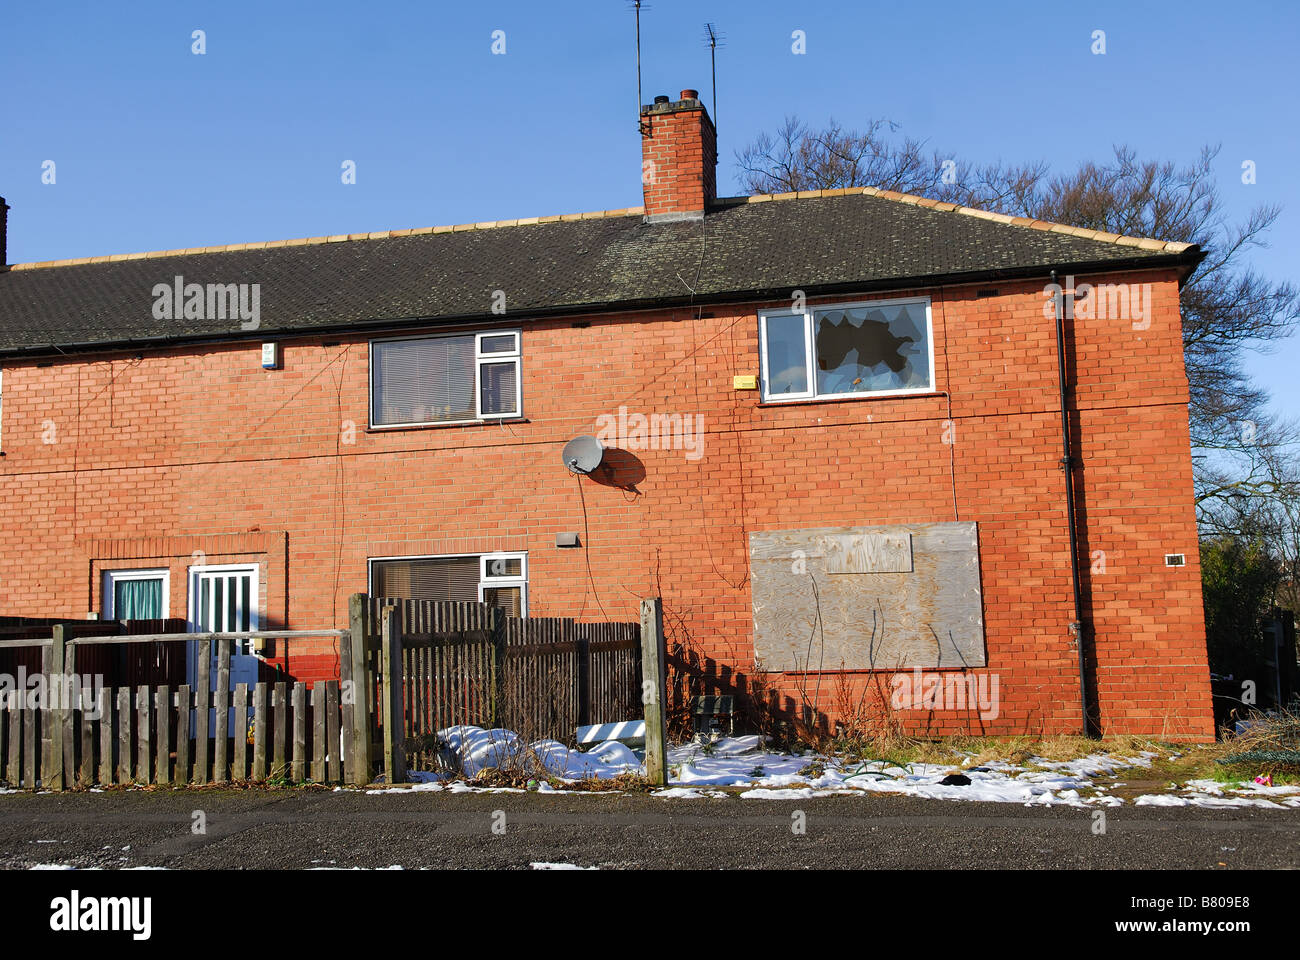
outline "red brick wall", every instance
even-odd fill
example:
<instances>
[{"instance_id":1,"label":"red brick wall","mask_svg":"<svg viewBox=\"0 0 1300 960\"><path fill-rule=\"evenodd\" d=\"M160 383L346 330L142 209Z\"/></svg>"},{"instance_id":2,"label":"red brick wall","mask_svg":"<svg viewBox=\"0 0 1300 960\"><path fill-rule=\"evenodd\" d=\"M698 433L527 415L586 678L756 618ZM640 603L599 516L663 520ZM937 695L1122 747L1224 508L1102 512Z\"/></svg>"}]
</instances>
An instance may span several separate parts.
<instances>
[{"instance_id":1,"label":"red brick wall","mask_svg":"<svg viewBox=\"0 0 1300 960\"><path fill-rule=\"evenodd\" d=\"M185 615L185 570L195 549L216 560L259 562L264 625L303 629L346 625L347 595L367 589L367 557L528 550L531 614L635 620L640 597L663 595L671 643L729 683L753 673L752 612L747 580L747 532L794 527L978 520L989 667L973 672L998 678L998 717L983 721L969 711L904 711L900 716L914 731L1025 734L1076 732L1079 726L1078 662L1066 625L1073 619L1063 493L1055 343L1041 282L1000 283L998 296L979 298L975 286L901 292L933 297L936 395L765 406L756 391L734 391L732 376L758 373L757 305L606 316L524 324L524 422L367 432L367 340L319 337L285 341L282 370L263 371L257 343L5 365L0 468L0 614L79 616L98 607L102 570L167 565L172 569L172 615ZM1212 736L1175 277L1155 272L1108 279L1152 284L1154 316L1146 330L1126 320L1077 320L1073 325L1080 537L1096 661L1088 666L1103 731L1198 739ZM692 461L679 450L634 450L645 471L633 492L570 476L559 461L561 445L622 405L631 412L704 415L704 454ZM791 703L806 698L833 718L869 675L770 678ZM330 641L291 645L289 672L307 680L334 673ZM583 549L556 549L556 532L579 531ZM1185 553L1186 567L1166 568L1164 554Z\"/></svg>"}]
</instances>

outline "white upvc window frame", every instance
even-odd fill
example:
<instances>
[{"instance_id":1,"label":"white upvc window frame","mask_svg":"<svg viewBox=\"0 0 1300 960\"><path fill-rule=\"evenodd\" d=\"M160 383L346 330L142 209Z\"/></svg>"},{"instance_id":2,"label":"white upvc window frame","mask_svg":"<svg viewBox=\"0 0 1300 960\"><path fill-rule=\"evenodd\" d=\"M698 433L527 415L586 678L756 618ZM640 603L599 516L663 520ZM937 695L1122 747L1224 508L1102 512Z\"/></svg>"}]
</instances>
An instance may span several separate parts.
<instances>
[{"instance_id":1,"label":"white upvc window frame","mask_svg":"<svg viewBox=\"0 0 1300 960\"><path fill-rule=\"evenodd\" d=\"M521 616L527 616L528 573L527 554L522 552L499 552L480 555L480 580L478 590L479 601L483 603L486 590L492 588L503 588L516 587L520 588L520 604ZM495 574L491 572L492 562L500 560L516 560L520 561L520 573L516 575Z\"/></svg>"},{"instance_id":2,"label":"white upvc window frame","mask_svg":"<svg viewBox=\"0 0 1300 960\"><path fill-rule=\"evenodd\" d=\"M807 304L802 311L784 307L763 308L758 311L761 384L760 399L766 403L777 403L813 400L849 400L879 397L896 397L934 394L936 390L932 300L927 296L890 298L861 301ZM929 384L921 387L818 394L816 374L815 314L820 311L839 309L855 309L904 304L924 304L926 315L926 334L928 354ZM770 393L770 378L767 336L769 318L800 317L804 320L805 367L808 388L802 392Z\"/></svg>"},{"instance_id":3,"label":"white upvc window frame","mask_svg":"<svg viewBox=\"0 0 1300 960\"><path fill-rule=\"evenodd\" d=\"M371 430L403 429L479 423L523 418L522 377L522 328L501 328L483 331L454 331L376 338L368 342L368 425ZM474 336L474 416L455 420L430 420L385 424L375 423L373 378L374 370L374 345L380 343ZM486 413L482 410L482 368L486 363L513 362L515 371L516 410L510 412ZM486 352L483 348L484 338L513 336L513 348L508 351Z\"/></svg>"},{"instance_id":4,"label":"white upvc window frame","mask_svg":"<svg viewBox=\"0 0 1300 960\"><path fill-rule=\"evenodd\" d=\"M760 346L762 399L766 402L812 399L815 395L815 377L812 342L810 334L810 313L788 309L765 309L759 311L760 333ZM796 317L803 316L805 357L804 364L808 387L805 391L774 393L770 390L771 374L769 367L768 334L768 320L772 318L785 318Z\"/></svg>"},{"instance_id":5,"label":"white upvc window frame","mask_svg":"<svg viewBox=\"0 0 1300 960\"><path fill-rule=\"evenodd\" d=\"M161 618L166 619L170 614L170 570L166 568L140 568L138 569L108 570L102 571L101 598L102 618L106 620L117 620L115 606L115 583L119 581L142 580L162 580L162 595Z\"/></svg>"},{"instance_id":6,"label":"white upvc window frame","mask_svg":"<svg viewBox=\"0 0 1300 960\"><path fill-rule=\"evenodd\" d=\"M377 562L478 558L479 572L477 591L478 602L483 602L485 588L510 587L519 587L521 591L520 602L520 616L527 616L528 602L528 554L524 551L496 552L478 554L471 552L434 555L408 555L373 557L367 558L367 592L373 595L373 564ZM520 560L520 575L495 575L490 572L490 562L494 560Z\"/></svg>"},{"instance_id":7,"label":"white upvc window frame","mask_svg":"<svg viewBox=\"0 0 1300 960\"><path fill-rule=\"evenodd\" d=\"M475 340L475 411L479 420L493 420L519 418L522 414L522 376L521 329L508 329L504 330L477 333ZM515 385L516 407L514 411L498 413L485 413L482 409L482 369L485 364L497 362L512 362L515 370ZM483 348L483 339L498 336L514 336L514 347L508 351L485 352Z\"/></svg>"}]
</instances>

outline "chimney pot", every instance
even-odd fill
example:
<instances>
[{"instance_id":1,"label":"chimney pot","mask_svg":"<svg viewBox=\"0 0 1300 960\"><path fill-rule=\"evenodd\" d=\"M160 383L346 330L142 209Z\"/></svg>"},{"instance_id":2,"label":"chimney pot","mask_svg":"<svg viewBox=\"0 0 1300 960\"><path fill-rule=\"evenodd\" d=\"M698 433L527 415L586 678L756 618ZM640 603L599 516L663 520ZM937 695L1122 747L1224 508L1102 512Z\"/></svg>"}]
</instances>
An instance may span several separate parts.
<instances>
[{"instance_id":1,"label":"chimney pot","mask_svg":"<svg viewBox=\"0 0 1300 960\"><path fill-rule=\"evenodd\" d=\"M680 99L684 100L691 99L698 99L699 95L697 90L691 89L683 89L681 92Z\"/></svg>"},{"instance_id":2,"label":"chimney pot","mask_svg":"<svg viewBox=\"0 0 1300 960\"><path fill-rule=\"evenodd\" d=\"M666 95L656 95L654 98L654 104L666 104L670 102L670 98Z\"/></svg>"}]
</instances>

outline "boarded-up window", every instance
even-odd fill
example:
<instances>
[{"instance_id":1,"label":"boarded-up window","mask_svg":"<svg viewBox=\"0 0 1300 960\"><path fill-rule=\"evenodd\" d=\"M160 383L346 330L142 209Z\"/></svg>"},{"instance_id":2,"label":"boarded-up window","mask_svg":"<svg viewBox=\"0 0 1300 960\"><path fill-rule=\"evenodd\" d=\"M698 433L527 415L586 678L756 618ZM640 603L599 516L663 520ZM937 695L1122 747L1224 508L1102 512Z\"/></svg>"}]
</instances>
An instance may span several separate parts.
<instances>
[{"instance_id":1,"label":"boarded-up window","mask_svg":"<svg viewBox=\"0 0 1300 960\"><path fill-rule=\"evenodd\" d=\"M755 653L767 669L785 671L854 669L959 668L986 665L977 530L974 522L942 523L754 532L750 534L751 579L755 630Z\"/></svg>"}]
</instances>

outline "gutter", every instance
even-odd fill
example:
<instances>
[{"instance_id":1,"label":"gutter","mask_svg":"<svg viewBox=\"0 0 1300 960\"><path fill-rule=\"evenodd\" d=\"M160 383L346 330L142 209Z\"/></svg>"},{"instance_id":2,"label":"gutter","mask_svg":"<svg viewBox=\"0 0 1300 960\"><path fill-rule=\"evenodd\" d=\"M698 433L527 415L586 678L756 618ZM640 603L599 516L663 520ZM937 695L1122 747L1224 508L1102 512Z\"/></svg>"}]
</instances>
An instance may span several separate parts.
<instances>
[{"instance_id":1,"label":"gutter","mask_svg":"<svg viewBox=\"0 0 1300 960\"><path fill-rule=\"evenodd\" d=\"M1075 509L1074 468L1076 464L1072 451L1067 391L1064 333L1064 320L1066 293L1058 284L1057 271L1051 270L1051 284L1058 290L1054 296L1062 445L1062 456L1059 464L1064 473L1066 506L1074 611L1074 619L1069 625L1069 633L1078 651L1079 688L1081 719L1081 732L1084 737L1091 735L1085 665L1085 627L1082 610L1082 597L1079 568L1079 553Z\"/></svg>"}]
</instances>

